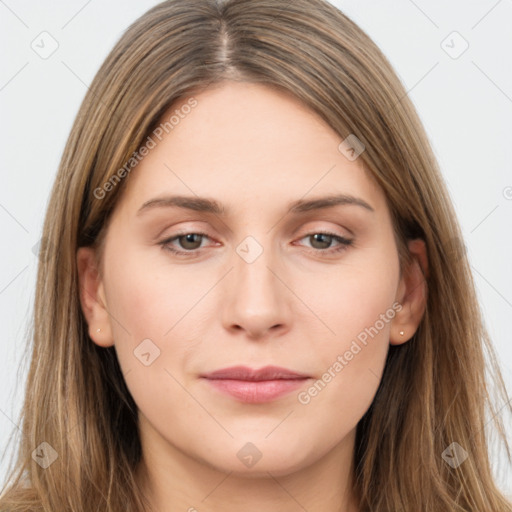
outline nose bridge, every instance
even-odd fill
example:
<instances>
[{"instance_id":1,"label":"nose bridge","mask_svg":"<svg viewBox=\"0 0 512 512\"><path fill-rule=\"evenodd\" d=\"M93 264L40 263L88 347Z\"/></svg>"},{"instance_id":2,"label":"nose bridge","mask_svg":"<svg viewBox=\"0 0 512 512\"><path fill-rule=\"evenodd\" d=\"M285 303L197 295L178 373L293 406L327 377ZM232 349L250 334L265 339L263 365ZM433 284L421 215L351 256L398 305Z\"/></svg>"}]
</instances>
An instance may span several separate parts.
<instances>
[{"instance_id":1,"label":"nose bridge","mask_svg":"<svg viewBox=\"0 0 512 512\"><path fill-rule=\"evenodd\" d=\"M279 272L278 256L273 251L269 237L257 239L249 235L241 241L235 249L236 254L233 255L233 269L227 285L229 297L224 308L224 322L228 328L235 325L249 332L252 336L261 335L269 329L277 325L283 325L288 323L288 299L286 295L286 288L280 280L274 274Z\"/></svg>"},{"instance_id":2,"label":"nose bridge","mask_svg":"<svg viewBox=\"0 0 512 512\"><path fill-rule=\"evenodd\" d=\"M277 298L276 296L280 293L278 281L270 270L274 267L275 258L268 237L261 242L249 234L236 248L237 257L235 259L235 288L238 301L243 300L254 309L259 303L259 308L268 309Z\"/></svg>"}]
</instances>

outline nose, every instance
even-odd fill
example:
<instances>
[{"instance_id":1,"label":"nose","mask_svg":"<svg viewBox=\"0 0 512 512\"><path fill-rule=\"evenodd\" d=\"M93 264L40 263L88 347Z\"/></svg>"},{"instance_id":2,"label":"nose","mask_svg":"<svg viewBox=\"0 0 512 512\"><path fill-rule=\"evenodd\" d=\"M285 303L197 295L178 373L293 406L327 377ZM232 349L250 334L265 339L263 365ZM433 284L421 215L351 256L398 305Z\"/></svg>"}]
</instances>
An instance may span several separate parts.
<instances>
[{"instance_id":1,"label":"nose","mask_svg":"<svg viewBox=\"0 0 512 512\"><path fill-rule=\"evenodd\" d=\"M271 255L269 250L265 249L254 261L247 260L234 253L233 261L234 267L227 278L225 285L225 299L223 309L223 324L226 329L232 331L244 331L247 337L253 340L260 340L269 336L282 335L291 328L291 302L293 295L286 285L286 273Z\"/></svg>"}]
</instances>

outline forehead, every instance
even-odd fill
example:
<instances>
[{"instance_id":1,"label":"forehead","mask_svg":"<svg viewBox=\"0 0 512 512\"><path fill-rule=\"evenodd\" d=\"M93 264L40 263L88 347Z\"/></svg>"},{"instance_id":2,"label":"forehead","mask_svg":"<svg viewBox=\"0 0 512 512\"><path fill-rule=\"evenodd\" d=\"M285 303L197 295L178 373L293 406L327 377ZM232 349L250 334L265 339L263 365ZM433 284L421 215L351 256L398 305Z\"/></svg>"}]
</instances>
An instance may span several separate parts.
<instances>
[{"instance_id":1,"label":"forehead","mask_svg":"<svg viewBox=\"0 0 512 512\"><path fill-rule=\"evenodd\" d=\"M314 112L290 94L262 84L227 81L199 93L188 95L170 107L161 120L160 138L153 136L155 145L130 174L124 200L140 208L141 203L163 193L214 197L223 203L251 206L262 205L270 200L288 203L304 197L338 193L365 196L368 201L382 205L383 195L366 170L361 159L350 161L338 148L343 139ZM183 106L194 104L193 108Z\"/></svg>"}]
</instances>

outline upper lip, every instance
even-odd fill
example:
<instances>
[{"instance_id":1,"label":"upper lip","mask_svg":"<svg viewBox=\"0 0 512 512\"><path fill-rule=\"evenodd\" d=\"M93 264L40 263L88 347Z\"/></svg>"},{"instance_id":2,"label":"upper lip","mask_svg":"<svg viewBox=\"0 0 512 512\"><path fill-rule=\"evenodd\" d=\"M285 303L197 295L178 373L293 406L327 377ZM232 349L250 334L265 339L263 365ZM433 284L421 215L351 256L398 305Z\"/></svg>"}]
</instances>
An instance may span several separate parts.
<instances>
[{"instance_id":1,"label":"upper lip","mask_svg":"<svg viewBox=\"0 0 512 512\"><path fill-rule=\"evenodd\" d=\"M201 375L201 377L212 379L224 379L250 381L283 380L310 378L305 374L281 367L275 366L266 366L259 369L255 369L245 366L232 366L234 367L225 368Z\"/></svg>"}]
</instances>

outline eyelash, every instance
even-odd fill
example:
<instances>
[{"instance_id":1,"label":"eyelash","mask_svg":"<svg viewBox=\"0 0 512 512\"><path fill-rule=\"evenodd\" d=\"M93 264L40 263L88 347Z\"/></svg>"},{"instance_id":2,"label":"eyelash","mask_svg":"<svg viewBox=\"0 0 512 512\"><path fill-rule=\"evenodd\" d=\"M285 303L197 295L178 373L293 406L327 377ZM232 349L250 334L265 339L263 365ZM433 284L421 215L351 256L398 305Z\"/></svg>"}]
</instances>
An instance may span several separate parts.
<instances>
[{"instance_id":1,"label":"eyelash","mask_svg":"<svg viewBox=\"0 0 512 512\"><path fill-rule=\"evenodd\" d=\"M348 247L352 245L354 240L343 237L327 231L316 231L305 235L299 240L318 234L330 236L336 241L340 243L340 246L336 248L322 249L309 249L308 252L329 256L335 254L345 251ZM169 244L178 239L187 235L192 234L210 238L206 233L193 231L194 232L187 232L179 233L170 238L165 239L159 243L163 250L168 251L177 256L182 257L190 257L192 258L198 256L198 252L200 249L185 251L172 248Z\"/></svg>"}]
</instances>

